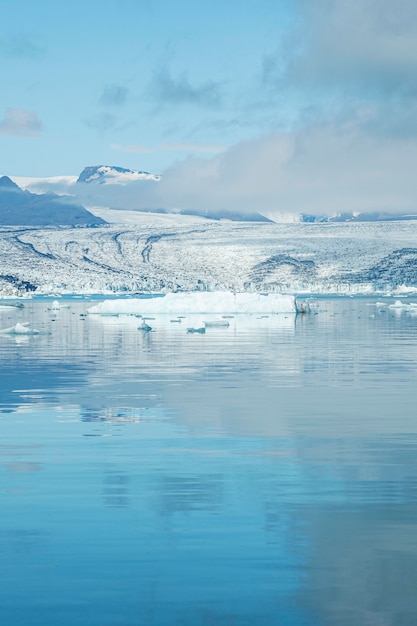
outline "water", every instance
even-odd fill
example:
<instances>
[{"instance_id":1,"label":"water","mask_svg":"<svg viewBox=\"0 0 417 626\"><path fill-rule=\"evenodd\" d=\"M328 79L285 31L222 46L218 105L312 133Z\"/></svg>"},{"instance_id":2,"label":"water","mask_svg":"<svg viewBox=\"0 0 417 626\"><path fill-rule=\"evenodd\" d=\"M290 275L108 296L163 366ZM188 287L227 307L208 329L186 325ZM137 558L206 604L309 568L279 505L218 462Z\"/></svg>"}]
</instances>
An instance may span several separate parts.
<instances>
[{"instance_id":1,"label":"water","mask_svg":"<svg viewBox=\"0 0 417 626\"><path fill-rule=\"evenodd\" d=\"M391 626L415 624L417 612L417 316L376 307L374 300L343 298L317 301L312 315L230 319L231 327L208 329L205 335L188 335L185 330L191 319L180 324L160 319L150 321L156 332L140 333L136 317L82 317L90 303L72 299L70 307L53 314L45 301L30 301L22 311L0 310L0 329L25 321L45 334L27 337L0 336L0 493L0 624L18 626L285 626L340 625Z\"/></svg>"}]
</instances>

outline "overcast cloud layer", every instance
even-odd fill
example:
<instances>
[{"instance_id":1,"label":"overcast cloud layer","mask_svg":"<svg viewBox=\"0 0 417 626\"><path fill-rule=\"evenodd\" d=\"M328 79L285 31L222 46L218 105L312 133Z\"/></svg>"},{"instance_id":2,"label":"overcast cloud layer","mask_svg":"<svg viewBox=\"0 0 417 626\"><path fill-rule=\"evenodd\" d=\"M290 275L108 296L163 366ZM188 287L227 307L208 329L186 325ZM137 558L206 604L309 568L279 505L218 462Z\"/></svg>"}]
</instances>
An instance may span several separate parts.
<instances>
[{"instance_id":1,"label":"overcast cloud layer","mask_svg":"<svg viewBox=\"0 0 417 626\"><path fill-rule=\"evenodd\" d=\"M195 208L296 212L330 214L348 211L367 211L412 212L416 210L417 186L414 170L417 156L417 4L412 0L401 0L394 5L390 0L352 2L348 0L298 0L301 17L298 36L292 39L284 67L281 50L269 58L269 75L264 77L271 87L292 99L297 92L304 103L312 103L301 112L294 130L268 134L256 140L241 143L209 160L190 158L169 168L159 186L151 194L146 189L144 200L147 205Z\"/></svg>"},{"instance_id":2,"label":"overcast cloud layer","mask_svg":"<svg viewBox=\"0 0 417 626\"><path fill-rule=\"evenodd\" d=\"M417 5L411 0L400 0L393 5L390 0L363 0L353 3L349 0L298 0L301 18L297 39L294 34L290 49L286 50L286 66L282 64L282 50L269 58L269 87L292 99L297 92L304 102L312 104L301 111L295 128L287 132L274 132L250 141L242 142L211 158L190 157L169 167L159 184L136 184L125 190L122 203L129 207L168 208L328 214L366 211L412 212L416 210L417 186L414 170L417 162L417 123Z\"/></svg>"},{"instance_id":3,"label":"overcast cloud layer","mask_svg":"<svg viewBox=\"0 0 417 626\"><path fill-rule=\"evenodd\" d=\"M172 159L169 166L150 170L163 176L159 183L138 182L124 187L78 185L72 189L85 204L100 204L121 208L158 208L190 210L333 214L344 212L416 212L417 184L414 169L417 154L417 5L414 0L321 0L282 0L277 4L262 1L259 11L271 12L271 33L280 14L289 16L286 27L266 42L263 50L243 45L218 58L218 71L196 72L201 56L183 58L180 64L172 42L158 60L152 57L139 102L148 106L149 117L134 121L124 114L139 99L135 81L110 76L97 97L97 113L83 116L86 131L108 137L108 146L114 160L81 161L80 167L104 163L136 168L134 159ZM0 122L0 135L35 138L44 135L49 122L29 108L8 108ZM181 6L191 19L186 41L193 40L193 25L206 23L211 35L197 45L209 45L214 59L230 24L208 23L214 16L185 2ZM236 73L231 83L224 79L238 64L237 52L246 59L247 75ZM161 135L144 138L148 121L160 120ZM247 0L242 5L241 15L248 19L256 5ZM85 158L82 139L79 147L80 159ZM142 125L142 133L136 131L136 122ZM177 160L181 151L187 158ZM195 48L203 56L205 48Z\"/></svg>"}]
</instances>

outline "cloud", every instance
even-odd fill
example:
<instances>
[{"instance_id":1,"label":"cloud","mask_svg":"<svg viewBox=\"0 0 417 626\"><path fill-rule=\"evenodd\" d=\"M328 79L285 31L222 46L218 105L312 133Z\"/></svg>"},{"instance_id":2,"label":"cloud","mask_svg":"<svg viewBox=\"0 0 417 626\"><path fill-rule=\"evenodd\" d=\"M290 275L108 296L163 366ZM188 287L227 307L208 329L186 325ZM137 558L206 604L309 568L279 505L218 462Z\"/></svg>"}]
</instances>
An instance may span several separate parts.
<instances>
[{"instance_id":1,"label":"cloud","mask_svg":"<svg viewBox=\"0 0 417 626\"><path fill-rule=\"evenodd\" d=\"M110 148L115 151L129 153L152 154L160 152L184 152L196 154L196 153L213 154L221 152L225 150L227 146L223 144L201 143L166 143L162 142L154 146L150 146L135 144L129 144L125 145L117 144L111 144Z\"/></svg>"},{"instance_id":2,"label":"cloud","mask_svg":"<svg viewBox=\"0 0 417 626\"><path fill-rule=\"evenodd\" d=\"M23 109L7 108L5 116L3 120L0 120L0 135L6 135L26 137L35 137L40 135L43 129L43 124L35 113Z\"/></svg>"},{"instance_id":3,"label":"cloud","mask_svg":"<svg viewBox=\"0 0 417 626\"><path fill-rule=\"evenodd\" d=\"M171 74L167 67L166 67L154 73L150 89L151 94L160 106L175 104L189 104L193 105L211 107L219 105L221 100L219 84L211 81L193 85L185 72L178 77L174 78Z\"/></svg>"},{"instance_id":4,"label":"cloud","mask_svg":"<svg viewBox=\"0 0 417 626\"><path fill-rule=\"evenodd\" d=\"M321 215L333 215L345 212L367 212L417 213L417 179L415 175L415 164L417 160L417 143L403 136L384 136L373 133L367 117L348 118L292 132L268 134L253 140L239 143L209 158L194 155L177 162L164 171L160 181L138 181L123 185L95 185L59 183L65 192L77 195L79 201L88 206L103 206L124 209L175 209L209 211L260 212L269 216L310 214Z\"/></svg>"},{"instance_id":5,"label":"cloud","mask_svg":"<svg viewBox=\"0 0 417 626\"><path fill-rule=\"evenodd\" d=\"M413 169L417 158L417 144L399 138L388 140L374 135L363 125L356 120L349 120L344 125L329 124L294 133L276 133L238 144L209 159L193 156L174 164L165 171L160 182L153 184L134 183L120 191L106 188L115 206L122 208L151 208L215 210L292 214L309 213L321 215L345 212L372 212L381 211L416 212L417 182Z\"/></svg>"},{"instance_id":6,"label":"cloud","mask_svg":"<svg viewBox=\"0 0 417 626\"><path fill-rule=\"evenodd\" d=\"M280 56L266 55L264 59L264 78L267 82L275 77L279 83L298 89L325 89L338 91L351 96L371 98L382 97L415 96L417 88L417 5L414 0L397 0L394 7L391 0L362 0L358 2L346 0L294 0L302 16L301 25L287 57L287 66L284 73Z\"/></svg>"},{"instance_id":7,"label":"cloud","mask_svg":"<svg viewBox=\"0 0 417 626\"><path fill-rule=\"evenodd\" d=\"M129 93L128 89L121 85L111 84L113 85L108 85L104 88L99 100L101 104L108 106L119 106L124 104L127 100Z\"/></svg>"},{"instance_id":8,"label":"cloud","mask_svg":"<svg viewBox=\"0 0 417 626\"><path fill-rule=\"evenodd\" d=\"M108 113L103 113L90 118L86 120L86 125L100 133L102 133L115 128L117 123L117 120L115 116Z\"/></svg>"},{"instance_id":9,"label":"cloud","mask_svg":"<svg viewBox=\"0 0 417 626\"><path fill-rule=\"evenodd\" d=\"M29 35L19 34L0 38L0 56L11 58L38 58L44 54L44 48L33 36Z\"/></svg>"},{"instance_id":10,"label":"cloud","mask_svg":"<svg viewBox=\"0 0 417 626\"><path fill-rule=\"evenodd\" d=\"M212 157L190 156L174 164L165 170L160 181L138 181L123 185L87 185L57 181L52 190L76 195L80 202L88 206L103 206L124 209L153 209L246 212L260 212L269 216L310 214L321 215L333 215L345 212L380 212L417 213L417 181L414 170L417 159L417 144L402 137L384 137L370 132L369 127L356 117L343 122L324 124L294 132L268 134L253 140L239 143Z\"/></svg>"}]
</instances>

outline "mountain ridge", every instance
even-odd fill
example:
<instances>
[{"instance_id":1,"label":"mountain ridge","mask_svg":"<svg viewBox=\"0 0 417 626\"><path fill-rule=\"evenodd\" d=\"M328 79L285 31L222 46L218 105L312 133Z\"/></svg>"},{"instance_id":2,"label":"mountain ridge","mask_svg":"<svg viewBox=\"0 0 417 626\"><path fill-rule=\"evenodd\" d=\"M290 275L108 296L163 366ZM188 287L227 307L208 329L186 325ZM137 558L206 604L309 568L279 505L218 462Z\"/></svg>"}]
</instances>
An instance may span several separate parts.
<instances>
[{"instance_id":1,"label":"mountain ridge","mask_svg":"<svg viewBox=\"0 0 417 626\"><path fill-rule=\"evenodd\" d=\"M135 170L118 166L100 165L96 165L94 166L86 166L80 174L76 182L81 183L108 184L127 184L130 182L141 180L151 180L158 181L161 177L157 175L144 171Z\"/></svg>"},{"instance_id":2,"label":"mountain ridge","mask_svg":"<svg viewBox=\"0 0 417 626\"><path fill-rule=\"evenodd\" d=\"M107 223L101 218L95 216L83 206L68 196L59 196L52 192L37 194L22 189L7 176L1 176L0 181L0 225L13 226L17 225L34 226L97 226Z\"/></svg>"}]
</instances>

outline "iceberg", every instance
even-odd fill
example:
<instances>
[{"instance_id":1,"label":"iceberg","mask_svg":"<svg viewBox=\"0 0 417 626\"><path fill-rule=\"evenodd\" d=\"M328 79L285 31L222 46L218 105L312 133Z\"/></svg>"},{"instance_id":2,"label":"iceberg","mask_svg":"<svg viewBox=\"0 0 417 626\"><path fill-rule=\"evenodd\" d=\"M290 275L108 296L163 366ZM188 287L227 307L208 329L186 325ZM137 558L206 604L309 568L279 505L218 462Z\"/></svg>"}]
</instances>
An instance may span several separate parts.
<instances>
[{"instance_id":1,"label":"iceberg","mask_svg":"<svg viewBox=\"0 0 417 626\"><path fill-rule=\"evenodd\" d=\"M4 334L25 335L40 334L40 331L33 329L33 330L29 328L29 323L27 322L20 323L18 322L12 327L0 330L0 334Z\"/></svg>"},{"instance_id":2,"label":"iceberg","mask_svg":"<svg viewBox=\"0 0 417 626\"><path fill-rule=\"evenodd\" d=\"M400 300L396 300L394 303L389 305L388 308L391 309L399 311L405 310L412 311L416 311L417 307L417 303L409 302L411 303L404 303Z\"/></svg>"},{"instance_id":3,"label":"iceberg","mask_svg":"<svg viewBox=\"0 0 417 626\"><path fill-rule=\"evenodd\" d=\"M56 300L54 300L51 305L52 306L48 307L48 310L53 311L57 311L65 308L69 308L69 305L67 304L61 304Z\"/></svg>"},{"instance_id":4,"label":"iceberg","mask_svg":"<svg viewBox=\"0 0 417 626\"><path fill-rule=\"evenodd\" d=\"M252 314L297 313L295 297L291 295L248 293L218 292L188 292L186 293L169 293L163 296L147 298L134 298L106 300L89 308L87 313L101 315L130 314L170 314L191 313L206 314L210 313L221 314L227 313L234 314Z\"/></svg>"},{"instance_id":5,"label":"iceberg","mask_svg":"<svg viewBox=\"0 0 417 626\"><path fill-rule=\"evenodd\" d=\"M221 327L229 327L230 325L229 321L226 319L216 319L214 320L204 321L205 328L210 327L214 327L212 328Z\"/></svg>"},{"instance_id":6,"label":"iceberg","mask_svg":"<svg viewBox=\"0 0 417 626\"><path fill-rule=\"evenodd\" d=\"M5 309L14 309L19 308L17 309L24 308L24 304L22 303L1 303L0 306L0 310Z\"/></svg>"}]
</instances>

